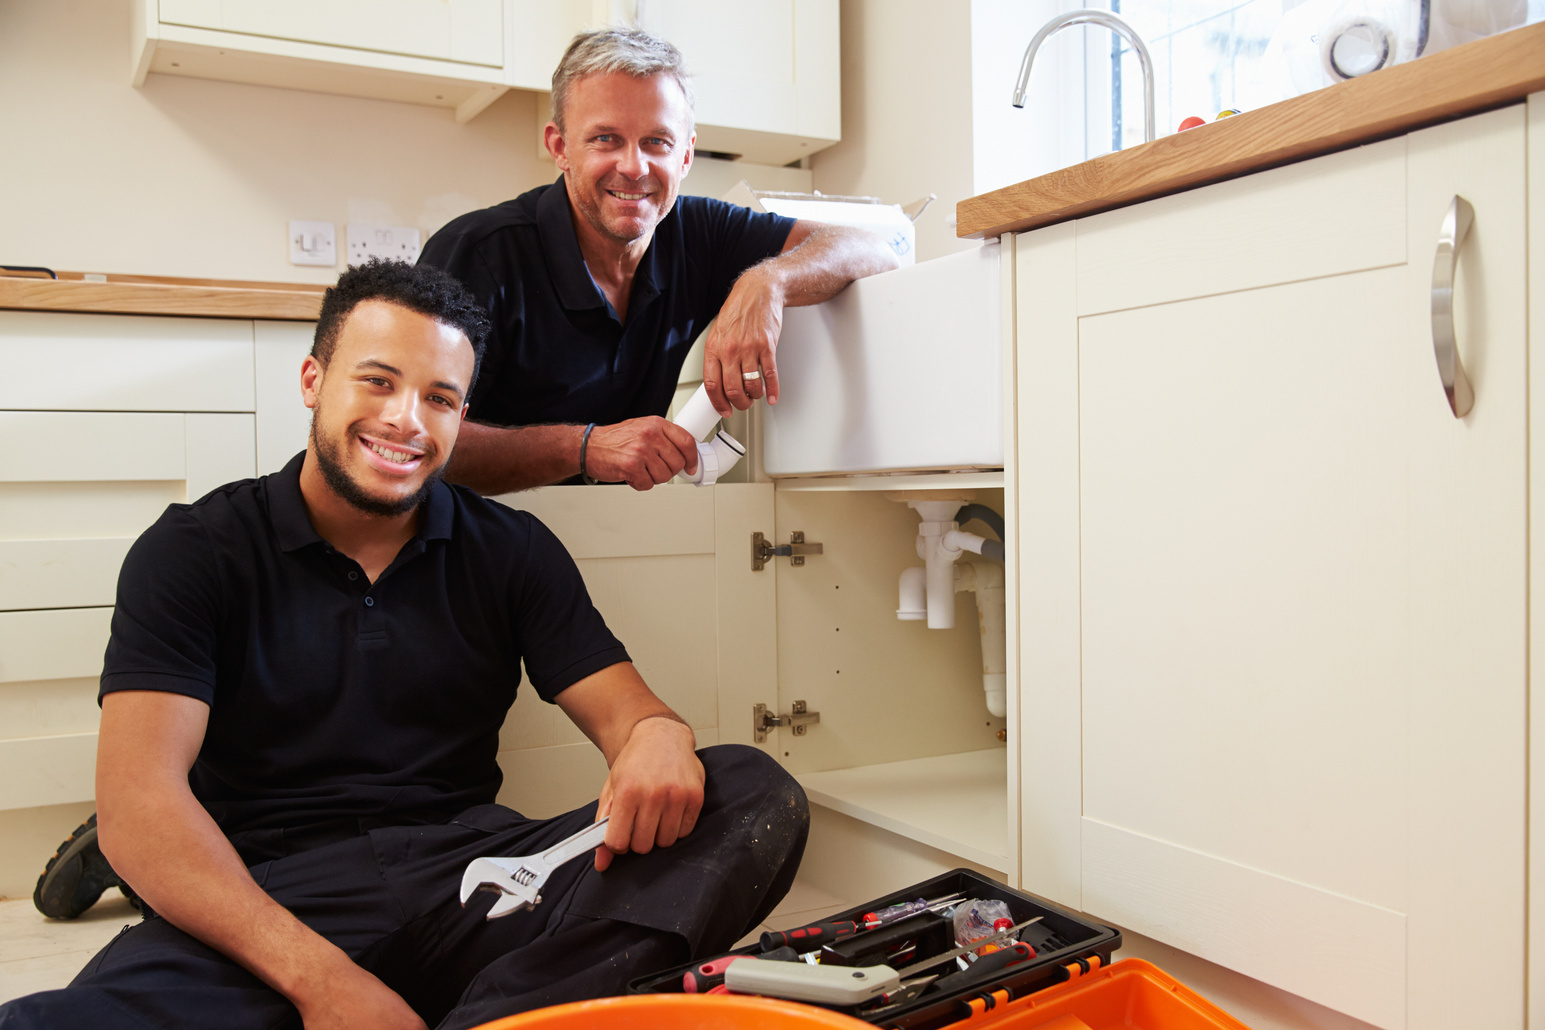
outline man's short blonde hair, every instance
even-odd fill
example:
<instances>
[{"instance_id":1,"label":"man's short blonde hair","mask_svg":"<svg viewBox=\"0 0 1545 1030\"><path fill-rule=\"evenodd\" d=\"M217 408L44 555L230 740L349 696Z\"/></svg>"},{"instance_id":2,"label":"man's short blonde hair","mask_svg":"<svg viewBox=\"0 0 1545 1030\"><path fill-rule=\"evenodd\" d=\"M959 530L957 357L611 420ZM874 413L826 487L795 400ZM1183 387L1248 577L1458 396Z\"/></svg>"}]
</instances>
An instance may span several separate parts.
<instances>
[{"instance_id":1,"label":"man's short blonde hair","mask_svg":"<svg viewBox=\"0 0 1545 1030\"><path fill-rule=\"evenodd\" d=\"M695 98L682 55L670 42L642 30L632 29L604 29L579 34L571 42L552 77L552 97L553 121L561 132L565 131L564 112L569 92L574 82L586 76L621 72L640 79L663 73L675 79L684 94L691 132L695 124L693 113Z\"/></svg>"}]
</instances>

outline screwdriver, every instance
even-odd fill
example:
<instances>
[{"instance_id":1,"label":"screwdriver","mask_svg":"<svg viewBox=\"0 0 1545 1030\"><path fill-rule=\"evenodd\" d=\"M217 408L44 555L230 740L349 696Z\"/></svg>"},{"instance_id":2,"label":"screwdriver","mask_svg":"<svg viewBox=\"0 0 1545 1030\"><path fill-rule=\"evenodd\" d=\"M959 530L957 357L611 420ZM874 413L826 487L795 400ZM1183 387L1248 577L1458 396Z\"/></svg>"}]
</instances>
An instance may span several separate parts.
<instances>
[{"instance_id":1,"label":"screwdriver","mask_svg":"<svg viewBox=\"0 0 1545 1030\"><path fill-rule=\"evenodd\" d=\"M964 897L963 892L956 893L930 901L925 899L893 905L863 915L860 920L870 926L883 925L923 911L936 911L959 903Z\"/></svg>"},{"instance_id":2,"label":"screwdriver","mask_svg":"<svg viewBox=\"0 0 1545 1030\"><path fill-rule=\"evenodd\" d=\"M848 920L817 923L787 931L766 931L760 937L760 948L766 953L783 946L790 946L802 951L816 950L822 946L852 935L868 927L865 923Z\"/></svg>"},{"instance_id":3,"label":"screwdriver","mask_svg":"<svg viewBox=\"0 0 1545 1030\"><path fill-rule=\"evenodd\" d=\"M897 920L921 911L931 911L957 904L962 895L958 894L924 903L920 908L916 902L893 906L863 915L859 920L836 920L814 924L788 931L769 931L762 934L759 944L764 952L783 946L793 946L802 951L814 950L863 930Z\"/></svg>"},{"instance_id":4,"label":"screwdriver","mask_svg":"<svg viewBox=\"0 0 1545 1030\"><path fill-rule=\"evenodd\" d=\"M987 980L1002 970L1033 959L1037 952L1029 945L1022 942L1015 942L978 958L966 969L943 977L935 982L934 989L941 992L949 991Z\"/></svg>"}]
</instances>

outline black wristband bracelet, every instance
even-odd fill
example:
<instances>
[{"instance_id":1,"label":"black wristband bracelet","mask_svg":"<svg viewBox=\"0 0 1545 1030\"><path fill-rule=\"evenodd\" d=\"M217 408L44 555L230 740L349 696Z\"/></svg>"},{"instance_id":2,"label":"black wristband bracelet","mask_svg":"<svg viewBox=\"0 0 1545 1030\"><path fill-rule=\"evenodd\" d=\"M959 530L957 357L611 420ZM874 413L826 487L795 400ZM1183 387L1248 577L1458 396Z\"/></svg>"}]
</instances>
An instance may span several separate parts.
<instances>
[{"instance_id":1,"label":"black wristband bracelet","mask_svg":"<svg viewBox=\"0 0 1545 1030\"><path fill-rule=\"evenodd\" d=\"M586 459L588 444L591 434L595 427L595 423L590 423L586 427L582 435L579 464L582 482L588 485L599 485L599 481L591 477L586 470Z\"/></svg>"}]
</instances>

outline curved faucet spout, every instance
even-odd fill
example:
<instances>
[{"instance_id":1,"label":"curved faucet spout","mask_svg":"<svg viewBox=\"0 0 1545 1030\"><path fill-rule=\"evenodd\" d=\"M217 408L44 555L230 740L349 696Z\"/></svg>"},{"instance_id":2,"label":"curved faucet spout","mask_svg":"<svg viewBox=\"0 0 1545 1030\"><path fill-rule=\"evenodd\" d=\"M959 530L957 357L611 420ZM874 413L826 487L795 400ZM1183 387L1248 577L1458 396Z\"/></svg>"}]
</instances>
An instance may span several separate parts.
<instances>
[{"instance_id":1,"label":"curved faucet spout","mask_svg":"<svg viewBox=\"0 0 1545 1030\"><path fill-rule=\"evenodd\" d=\"M1046 39L1061 29L1077 24L1098 24L1108 28L1126 40L1137 54L1144 79L1145 141L1152 141L1155 137L1155 119L1154 82L1152 59L1143 41L1127 22L1111 12L1091 9L1081 9L1064 13L1047 22L1035 35L1028 46L1023 59L1016 88L1013 97L1013 107L1022 108L1035 55Z\"/></svg>"}]
</instances>

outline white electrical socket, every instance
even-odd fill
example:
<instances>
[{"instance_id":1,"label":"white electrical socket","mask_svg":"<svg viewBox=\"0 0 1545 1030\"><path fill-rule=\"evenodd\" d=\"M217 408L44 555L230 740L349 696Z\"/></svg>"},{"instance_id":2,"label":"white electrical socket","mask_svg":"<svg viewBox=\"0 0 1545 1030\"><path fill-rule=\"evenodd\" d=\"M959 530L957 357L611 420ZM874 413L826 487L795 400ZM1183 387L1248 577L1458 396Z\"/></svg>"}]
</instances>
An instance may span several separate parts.
<instances>
[{"instance_id":1,"label":"white electrical socket","mask_svg":"<svg viewBox=\"0 0 1545 1030\"><path fill-rule=\"evenodd\" d=\"M369 223L350 223L347 227L347 242L348 264L352 266L361 264L373 257L415 263L420 253L420 234L417 228L398 227Z\"/></svg>"},{"instance_id":2,"label":"white electrical socket","mask_svg":"<svg viewBox=\"0 0 1545 1030\"><path fill-rule=\"evenodd\" d=\"M335 226L332 222L289 221L289 234L290 263L297 265L336 266Z\"/></svg>"}]
</instances>

